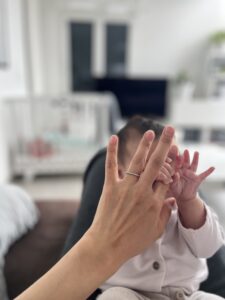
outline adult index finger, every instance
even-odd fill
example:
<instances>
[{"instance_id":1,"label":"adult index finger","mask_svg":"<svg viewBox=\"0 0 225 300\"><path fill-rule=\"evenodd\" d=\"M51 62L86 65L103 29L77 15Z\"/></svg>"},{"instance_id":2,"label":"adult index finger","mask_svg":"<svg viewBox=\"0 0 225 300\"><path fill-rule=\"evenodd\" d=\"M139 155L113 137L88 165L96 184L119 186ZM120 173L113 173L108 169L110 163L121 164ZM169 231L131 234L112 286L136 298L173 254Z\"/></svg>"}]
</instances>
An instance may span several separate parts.
<instances>
[{"instance_id":1,"label":"adult index finger","mask_svg":"<svg viewBox=\"0 0 225 300\"><path fill-rule=\"evenodd\" d=\"M141 179L144 185L148 186L153 184L156 178L159 173L160 169L165 161L171 145L174 135L174 128L170 126L166 126L163 131L156 148L149 160L142 175Z\"/></svg>"},{"instance_id":2,"label":"adult index finger","mask_svg":"<svg viewBox=\"0 0 225 300\"><path fill-rule=\"evenodd\" d=\"M106 157L105 170L105 180L106 184L109 184L115 182L118 178L118 164L117 160L118 142L118 137L114 135L110 137L110 139L108 144Z\"/></svg>"}]
</instances>

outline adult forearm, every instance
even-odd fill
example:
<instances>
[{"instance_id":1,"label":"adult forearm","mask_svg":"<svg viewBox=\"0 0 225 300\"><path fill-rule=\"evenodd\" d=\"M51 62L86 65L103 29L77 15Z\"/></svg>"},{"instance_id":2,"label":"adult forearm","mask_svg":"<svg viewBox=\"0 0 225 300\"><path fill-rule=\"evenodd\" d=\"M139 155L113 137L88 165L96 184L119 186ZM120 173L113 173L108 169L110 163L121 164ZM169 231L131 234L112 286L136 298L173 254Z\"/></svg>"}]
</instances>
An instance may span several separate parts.
<instances>
[{"instance_id":1,"label":"adult forearm","mask_svg":"<svg viewBox=\"0 0 225 300\"><path fill-rule=\"evenodd\" d=\"M181 222L184 227L188 228L197 229L204 225L206 218L206 212L204 204L202 200L198 196L193 199L189 201L185 202L180 201L179 203L178 201L178 209Z\"/></svg>"},{"instance_id":2,"label":"adult forearm","mask_svg":"<svg viewBox=\"0 0 225 300\"><path fill-rule=\"evenodd\" d=\"M59 300L63 299L70 300L81 300L85 299L111 275L118 269L117 261L111 252L102 245L96 245L90 236L87 234L75 246L47 273L42 277L27 290L16 299L19 300L51 300L49 299Z\"/></svg>"}]
</instances>

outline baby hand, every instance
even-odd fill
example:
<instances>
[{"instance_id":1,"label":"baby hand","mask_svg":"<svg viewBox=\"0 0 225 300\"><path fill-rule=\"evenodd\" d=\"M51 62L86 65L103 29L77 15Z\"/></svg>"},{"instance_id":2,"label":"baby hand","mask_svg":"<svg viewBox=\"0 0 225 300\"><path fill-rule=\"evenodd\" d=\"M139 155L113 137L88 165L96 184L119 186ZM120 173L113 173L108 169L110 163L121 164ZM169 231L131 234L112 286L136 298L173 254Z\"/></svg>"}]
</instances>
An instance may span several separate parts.
<instances>
[{"instance_id":1,"label":"baby hand","mask_svg":"<svg viewBox=\"0 0 225 300\"><path fill-rule=\"evenodd\" d=\"M172 182L173 181L173 177L175 173L175 168L177 163L176 160L178 153L178 147L175 145L174 145L171 147L165 162L161 169L159 174L156 180L163 182L164 184L168 184Z\"/></svg>"},{"instance_id":2,"label":"baby hand","mask_svg":"<svg viewBox=\"0 0 225 300\"><path fill-rule=\"evenodd\" d=\"M161 168L159 173L156 179L156 181L159 181L165 183L163 184L168 184L172 183L173 180L172 177L174 174L174 169L171 165L172 159L168 157L167 156L166 160Z\"/></svg>"},{"instance_id":3,"label":"baby hand","mask_svg":"<svg viewBox=\"0 0 225 300\"><path fill-rule=\"evenodd\" d=\"M214 167L211 167L197 176L196 172L198 167L199 157L199 153L195 151L192 162L190 162L190 155L188 150L185 150L182 156L178 154L176 161L176 168L177 170L173 177L173 181L170 186L170 189L173 195L179 203L181 201L189 201L193 199L197 196L197 192L200 185L214 170Z\"/></svg>"}]
</instances>

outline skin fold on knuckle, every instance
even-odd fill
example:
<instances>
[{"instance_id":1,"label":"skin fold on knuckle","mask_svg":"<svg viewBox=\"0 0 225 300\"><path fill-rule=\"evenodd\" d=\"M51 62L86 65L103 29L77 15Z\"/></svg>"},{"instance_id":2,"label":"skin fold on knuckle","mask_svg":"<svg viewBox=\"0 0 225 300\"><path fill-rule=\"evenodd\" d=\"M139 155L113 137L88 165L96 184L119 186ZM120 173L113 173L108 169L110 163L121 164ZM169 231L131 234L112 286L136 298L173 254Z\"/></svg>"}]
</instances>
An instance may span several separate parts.
<instances>
[{"instance_id":1,"label":"skin fold on knuckle","mask_svg":"<svg viewBox=\"0 0 225 300\"><path fill-rule=\"evenodd\" d=\"M170 144L172 140L172 138L165 135L164 134L161 138L161 140L160 140L163 144L170 145Z\"/></svg>"}]
</instances>

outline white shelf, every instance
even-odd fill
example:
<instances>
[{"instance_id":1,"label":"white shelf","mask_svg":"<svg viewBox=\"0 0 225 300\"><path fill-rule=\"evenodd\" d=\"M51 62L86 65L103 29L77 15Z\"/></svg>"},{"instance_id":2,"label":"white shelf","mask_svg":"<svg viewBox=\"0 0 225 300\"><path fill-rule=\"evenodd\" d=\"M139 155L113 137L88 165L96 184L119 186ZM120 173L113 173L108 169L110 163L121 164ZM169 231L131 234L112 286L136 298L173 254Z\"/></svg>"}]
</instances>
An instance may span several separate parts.
<instances>
[{"instance_id":1,"label":"white shelf","mask_svg":"<svg viewBox=\"0 0 225 300\"><path fill-rule=\"evenodd\" d=\"M171 100L170 116L170 120L174 126L190 128L197 127L201 129L209 129L216 128L214 129L225 128L225 98L214 98L202 99L197 99L191 100L189 99L180 101L176 99Z\"/></svg>"},{"instance_id":2,"label":"white shelf","mask_svg":"<svg viewBox=\"0 0 225 300\"><path fill-rule=\"evenodd\" d=\"M199 168L198 172L204 171L211 166L213 166L217 169L212 173L207 180L214 183L221 183L225 182L225 147L215 143L210 143L210 135L212 130L217 129L225 131L225 99L210 98L208 99L189 99L182 101L175 99L171 100L170 123L176 127L178 131L178 144L183 151L185 148L189 149L192 154L195 151L199 151L200 155ZM185 129L193 129L195 128L200 129L202 136L200 143L184 143L182 140L183 133Z\"/></svg>"},{"instance_id":3,"label":"white shelf","mask_svg":"<svg viewBox=\"0 0 225 300\"><path fill-rule=\"evenodd\" d=\"M8 145L12 156L10 162L12 171L11 175L23 175L28 178L36 175L59 174L70 174L72 173L83 174L88 163L94 154L101 148L105 146L111 133L112 127L112 122L116 123L120 117L120 113L116 99L111 93L75 93L69 95L37 97L33 99L11 99L5 103L5 120L8 131Z\"/></svg>"},{"instance_id":4,"label":"white shelf","mask_svg":"<svg viewBox=\"0 0 225 300\"><path fill-rule=\"evenodd\" d=\"M56 174L72 174L76 173L82 175L88 163L95 153L99 150L100 146L96 146L86 147L82 149L81 148L77 149L75 148L72 153L68 153L66 154L62 153L57 155L55 154L51 156L41 157L40 158L26 155L24 154L18 154L16 155L12 165L13 169L13 174L18 175L23 174L28 177L31 177L37 174L41 175Z\"/></svg>"}]
</instances>

